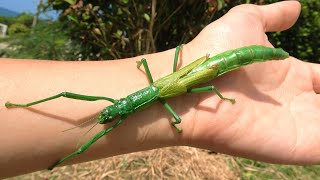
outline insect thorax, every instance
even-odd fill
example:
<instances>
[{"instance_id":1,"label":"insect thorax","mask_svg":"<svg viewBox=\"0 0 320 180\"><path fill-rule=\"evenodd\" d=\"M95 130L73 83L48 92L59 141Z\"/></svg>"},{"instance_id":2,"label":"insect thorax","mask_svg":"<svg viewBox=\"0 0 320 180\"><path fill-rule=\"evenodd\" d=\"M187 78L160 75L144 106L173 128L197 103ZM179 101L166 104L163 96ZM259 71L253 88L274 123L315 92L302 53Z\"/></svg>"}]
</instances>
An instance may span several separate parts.
<instances>
[{"instance_id":1,"label":"insect thorax","mask_svg":"<svg viewBox=\"0 0 320 180\"><path fill-rule=\"evenodd\" d=\"M159 89L156 87L151 85L145 88L131 94L126 97L127 101L131 103L131 107L133 111L146 107L152 104L159 98Z\"/></svg>"},{"instance_id":2,"label":"insect thorax","mask_svg":"<svg viewBox=\"0 0 320 180\"><path fill-rule=\"evenodd\" d=\"M100 112L98 116L97 117L97 121L101 124L102 124L113 121L116 118L123 115L127 115L132 113L133 111L133 105L131 101L131 100L126 97L116 101L113 105L108 106Z\"/></svg>"},{"instance_id":3,"label":"insect thorax","mask_svg":"<svg viewBox=\"0 0 320 180\"><path fill-rule=\"evenodd\" d=\"M105 123L113 121L114 119L120 116L119 109L114 105L116 104L108 106L104 109L97 115L96 120L101 124L105 124Z\"/></svg>"}]
</instances>

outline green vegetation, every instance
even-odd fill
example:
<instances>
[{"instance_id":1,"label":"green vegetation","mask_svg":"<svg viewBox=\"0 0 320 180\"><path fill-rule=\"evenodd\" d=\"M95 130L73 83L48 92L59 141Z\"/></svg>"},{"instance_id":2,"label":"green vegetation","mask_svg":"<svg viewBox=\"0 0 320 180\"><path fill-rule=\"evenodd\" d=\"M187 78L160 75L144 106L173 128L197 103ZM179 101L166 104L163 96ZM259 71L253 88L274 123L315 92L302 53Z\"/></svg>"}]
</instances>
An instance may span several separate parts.
<instances>
[{"instance_id":1,"label":"green vegetation","mask_svg":"<svg viewBox=\"0 0 320 180\"><path fill-rule=\"evenodd\" d=\"M235 163L232 168L235 168L240 170L241 179L246 180L272 179L281 179L285 180L298 179L304 180L302 179L312 179L317 180L315 179L320 179L320 166L301 166L285 165L281 165L266 163L240 158L234 158Z\"/></svg>"},{"instance_id":2,"label":"green vegetation","mask_svg":"<svg viewBox=\"0 0 320 180\"><path fill-rule=\"evenodd\" d=\"M33 57L47 59L84 60L95 60L125 58L143 54L166 50L170 48L174 48L177 44L186 43L195 37L206 25L222 16L231 8L238 4L247 3L266 4L275 2L275 0L249 0L232 1L214 0L205 2L201 1L146 1L140 2L124 0L112 1L54 0L49 0L47 4L41 5L42 11L52 10L59 10L61 13L58 20L54 22L41 20L40 26L34 31L25 29L31 29L33 15L27 14L21 14L17 18L7 17L0 17L0 21L8 25L11 33L23 32L30 35L18 37L22 38L20 46L26 46L18 50L24 51L30 49L30 47L44 51L50 51L60 42L59 47L51 52L42 52L43 56L35 55L31 50L29 58ZM320 62L320 48L319 43L314 39L320 39L320 1L314 0L301 0L302 6L301 16L295 26L287 31L274 33L268 33L269 39L275 46L283 48L297 58L311 62ZM30 39L31 37L35 38L37 43L29 44L23 43L23 38ZM56 32L54 37L45 38L45 34L41 33L41 27L45 33ZM17 53L5 53L6 56L15 57ZM59 49L67 51L58 52L61 55L55 55ZM14 46L18 47L18 42L14 41ZM70 50L76 52L71 55ZM29 52L23 52L19 54L26 54ZM52 24L60 24L54 25L51 30ZM66 45L62 48L63 43ZM13 35L12 39L16 39Z\"/></svg>"},{"instance_id":3,"label":"green vegetation","mask_svg":"<svg viewBox=\"0 0 320 180\"><path fill-rule=\"evenodd\" d=\"M130 1L126 0L110 1L82 1L70 0L66 1L60 0L49 0L46 8L51 8L62 11L58 21L70 24L69 25L71 41L78 42L81 46L81 52L85 59L97 60L130 57L142 54L165 50L174 47L179 44L189 41L199 33L204 26L213 20L214 16L214 11L216 10L215 1L208 3L201 1Z\"/></svg>"},{"instance_id":4,"label":"green vegetation","mask_svg":"<svg viewBox=\"0 0 320 180\"><path fill-rule=\"evenodd\" d=\"M72 43L67 35L62 30L63 28L61 24L56 22L44 22L37 25L37 27L31 29L27 29L25 33L16 33L9 39L10 45L8 49L3 52L7 55L5 56L24 59L39 59L62 60L76 60L77 56L79 53L77 50L78 45L71 45ZM10 28L9 30L9 35L11 35ZM14 27L14 23L11 27Z\"/></svg>"},{"instance_id":5,"label":"green vegetation","mask_svg":"<svg viewBox=\"0 0 320 180\"><path fill-rule=\"evenodd\" d=\"M3 22L9 26L8 31L9 36L0 40L0 42L9 44L7 49L0 50L0 54L4 57L18 58L25 59L39 59L62 60L77 60L80 54L79 50L79 45L72 43L69 36L67 36L68 29L65 28L69 27L58 21L44 20L40 20L36 26L32 27L34 15L26 13L22 13L16 17L0 17Z\"/></svg>"},{"instance_id":6,"label":"green vegetation","mask_svg":"<svg viewBox=\"0 0 320 180\"><path fill-rule=\"evenodd\" d=\"M8 30L8 34L11 35L15 34L26 33L28 31L28 27L23 24L19 23L15 23L13 24L12 24Z\"/></svg>"},{"instance_id":7,"label":"green vegetation","mask_svg":"<svg viewBox=\"0 0 320 180\"><path fill-rule=\"evenodd\" d=\"M24 13L20 13L22 14L17 15L14 17L12 17L0 16L0 22L9 26L9 28L12 24L16 23L23 24L28 27L30 27L31 26L30 21L32 24L33 16L32 14Z\"/></svg>"},{"instance_id":8,"label":"green vegetation","mask_svg":"<svg viewBox=\"0 0 320 180\"><path fill-rule=\"evenodd\" d=\"M306 61L311 62L320 63L320 19L320 1L316 0L299 0L302 5L302 10L300 16L298 20L294 26L288 30L282 32L270 33L269 38L273 45L281 47L290 53L290 55ZM277 2L273 0L269 2Z\"/></svg>"}]
</instances>

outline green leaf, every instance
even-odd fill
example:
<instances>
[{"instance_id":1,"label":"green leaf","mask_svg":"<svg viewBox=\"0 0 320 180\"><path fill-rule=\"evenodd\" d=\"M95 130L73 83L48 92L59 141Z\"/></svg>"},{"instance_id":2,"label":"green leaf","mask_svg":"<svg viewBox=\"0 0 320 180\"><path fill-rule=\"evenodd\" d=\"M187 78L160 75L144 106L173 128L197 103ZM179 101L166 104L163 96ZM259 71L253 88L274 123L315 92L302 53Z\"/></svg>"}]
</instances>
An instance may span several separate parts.
<instances>
[{"instance_id":1,"label":"green leaf","mask_svg":"<svg viewBox=\"0 0 320 180\"><path fill-rule=\"evenodd\" d=\"M64 1L70 4L70 5L74 5L76 2L76 0L66 0Z\"/></svg>"},{"instance_id":2,"label":"green leaf","mask_svg":"<svg viewBox=\"0 0 320 180\"><path fill-rule=\"evenodd\" d=\"M82 15L83 20L88 20L90 17L91 16L85 13L83 14Z\"/></svg>"},{"instance_id":3,"label":"green leaf","mask_svg":"<svg viewBox=\"0 0 320 180\"><path fill-rule=\"evenodd\" d=\"M121 36L123 32L121 30L117 30L116 34L120 37Z\"/></svg>"},{"instance_id":4,"label":"green leaf","mask_svg":"<svg viewBox=\"0 0 320 180\"><path fill-rule=\"evenodd\" d=\"M144 13L144 15L143 15L145 20L148 22L150 22L150 16L148 14Z\"/></svg>"},{"instance_id":5,"label":"green leaf","mask_svg":"<svg viewBox=\"0 0 320 180\"><path fill-rule=\"evenodd\" d=\"M93 31L95 34L100 35L102 34L100 30L101 29L95 28L94 27Z\"/></svg>"},{"instance_id":6,"label":"green leaf","mask_svg":"<svg viewBox=\"0 0 320 180\"><path fill-rule=\"evenodd\" d=\"M114 36L115 37L119 39L120 39L122 34L123 34L123 31L119 30L117 30L117 32L113 34Z\"/></svg>"},{"instance_id":7,"label":"green leaf","mask_svg":"<svg viewBox=\"0 0 320 180\"><path fill-rule=\"evenodd\" d=\"M130 0L121 0L122 3L127 4L129 1Z\"/></svg>"},{"instance_id":8,"label":"green leaf","mask_svg":"<svg viewBox=\"0 0 320 180\"><path fill-rule=\"evenodd\" d=\"M98 11L100 7L101 6L94 6L93 9L93 11Z\"/></svg>"},{"instance_id":9,"label":"green leaf","mask_svg":"<svg viewBox=\"0 0 320 180\"><path fill-rule=\"evenodd\" d=\"M117 15L122 15L123 13L123 12L121 8L118 8L117 11Z\"/></svg>"},{"instance_id":10,"label":"green leaf","mask_svg":"<svg viewBox=\"0 0 320 180\"><path fill-rule=\"evenodd\" d=\"M79 22L77 19L70 15L67 15L68 18L78 24Z\"/></svg>"}]
</instances>

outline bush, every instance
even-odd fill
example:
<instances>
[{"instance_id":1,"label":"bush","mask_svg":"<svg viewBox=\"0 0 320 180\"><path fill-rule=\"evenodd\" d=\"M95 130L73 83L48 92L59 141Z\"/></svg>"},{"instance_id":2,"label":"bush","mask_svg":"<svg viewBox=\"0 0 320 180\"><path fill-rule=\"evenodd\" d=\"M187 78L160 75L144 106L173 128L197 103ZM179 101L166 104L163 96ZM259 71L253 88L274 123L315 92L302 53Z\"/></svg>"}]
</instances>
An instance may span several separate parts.
<instances>
[{"instance_id":1,"label":"bush","mask_svg":"<svg viewBox=\"0 0 320 180\"><path fill-rule=\"evenodd\" d=\"M33 59L39 59L62 60L73 60L77 59L77 55L79 54L78 45L71 44L70 38L66 34L67 30L63 29L61 23L57 22L42 22L32 29L26 32L12 35L8 41L10 42L10 48L4 51L4 55L8 57L14 58Z\"/></svg>"},{"instance_id":2,"label":"bush","mask_svg":"<svg viewBox=\"0 0 320 180\"><path fill-rule=\"evenodd\" d=\"M19 14L15 19L15 22L18 23L20 23L26 25L27 27L31 27L33 20L34 15L33 14L25 13L21 13L23 14Z\"/></svg>"},{"instance_id":3,"label":"bush","mask_svg":"<svg viewBox=\"0 0 320 180\"><path fill-rule=\"evenodd\" d=\"M177 45L191 40L205 25L213 20L215 10L217 9L217 2L213 0L207 2L190 0L184 1L130 1L126 0L108 1L96 1L90 0L86 1L80 0L48 0L48 7L58 10L62 12L59 18L60 22L68 23L68 28L71 32L69 35L73 41L81 44L83 58L96 60L101 59L108 59L129 57L163 50L174 47Z\"/></svg>"},{"instance_id":4,"label":"bush","mask_svg":"<svg viewBox=\"0 0 320 180\"><path fill-rule=\"evenodd\" d=\"M228 10L237 5L248 2L259 4L269 4L277 1L274 0L227 0L193 1L195 0L177 1L137 1L119 0L115 1L71 0L48 0L45 9L49 9L60 10L59 23L62 23L61 30L53 33L62 33L64 37L68 39L68 43L74 45L77 49L74 54L74 59L77 59L81 54L81 60L94 60L130 57L164 50L175 47L176 45L187 42L194 38L206 25L224 15ZM268 33L269 38L273 45L283 48L295 57L312 62L320 62L320 47L317 40L320 39L320 1L316 0L301 0L302 10L300 17L296 25L287 31L274 33ZM30 16L25 15L20 18L19 22L31 22ZM60 59L55 56L54 59ZM61 49L59 45L57 49Z\"/></svg>"},{"instance_id":5,"label":"bush","mask_svg":"<svg viewBox=\"0 0 320 180\"><path fill-rule=\"evenodd\" d=\"M24 33L28 31L29 29L26 25L19 23L15 23L11 25L8 29L8 34L11 35L17 34L20 33Z\"/></svg>"},{"instance_id":6,"label":"bush","mask_svg":"<svg viewBox=\"0 0 320 180\"><path fill-rule=\"evenodd\" d=\"M320 1L316 0L300 0L302 7L301 13L299 19L293 27L286 31L273 33L269 33L269 38L273 45L280 47L288 51L290 55L309 62L313 62L320 63L320 19ZM272 1L268 1L269 3L274 2Z\"/></svg>"}]
</instances>

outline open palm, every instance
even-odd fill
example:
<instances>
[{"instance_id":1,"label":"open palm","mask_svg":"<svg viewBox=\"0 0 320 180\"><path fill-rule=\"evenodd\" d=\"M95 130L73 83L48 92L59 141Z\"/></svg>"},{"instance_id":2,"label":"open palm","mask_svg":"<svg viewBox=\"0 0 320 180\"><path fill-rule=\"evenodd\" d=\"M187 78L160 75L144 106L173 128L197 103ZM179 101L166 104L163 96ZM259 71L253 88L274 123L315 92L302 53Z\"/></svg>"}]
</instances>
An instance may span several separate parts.
<instances>
[{"instance_id":1,"label":"open palm","mask_svg":"<svg viewBox=\"0 0 320 180\"><path fill-rule=\"evenodd\" d=\"M319 89L319 65L306 63L291 57L283 61L274 61L250 65L222 76L212 82L221 92L225 97L235 98L237 102L233 106L230 102L220 100L217 96L210 94L201 94L195 108L194 117L183 124L185 130L188 134L186 144L209 149L224 153L270 162L296 164L314 164L320 162L320 135L319 131L320 123L320 99L316 93ZM233 9L222 18L206 27L188 46L192 46L192 52L195 57L206 53L215 54L231 49L254 44L272 46L264 32L285 30L295 22L299 14L300 6L298 2L288 1L265 6L243 5Z\"/></svg>"}]
</instances>

